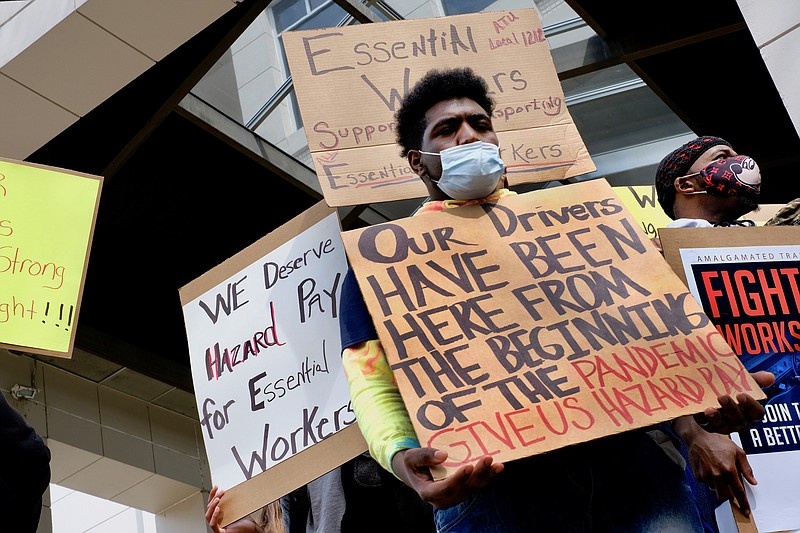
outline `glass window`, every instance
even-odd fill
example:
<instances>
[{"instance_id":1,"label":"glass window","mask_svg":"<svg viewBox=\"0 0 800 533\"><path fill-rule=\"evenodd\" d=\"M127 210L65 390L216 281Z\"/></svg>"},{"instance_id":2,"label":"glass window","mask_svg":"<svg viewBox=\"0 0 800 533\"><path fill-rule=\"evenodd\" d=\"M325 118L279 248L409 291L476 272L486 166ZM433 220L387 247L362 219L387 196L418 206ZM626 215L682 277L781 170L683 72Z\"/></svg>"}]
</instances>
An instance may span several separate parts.
<instances>
[{"instance_id":1,"label":"glass window","mask_svg":"<svg viewBox=\"0 0 800 533\"><path fill-rule=\"evenodd\" d=\"M280 37L285 30L297 30L316 29L337 26L348 14L332 0L283 0L270 7L274 22L274 30L280 44L280 53L284 71L288 77L289 71L282 39ZM303 126L295 94L293 90L289 95L293 117L297 128Z\"/></svg>"},{"instance_id":2,"label":"glass window","mask_svg":"<svg viewBox=\"0 0 800 533\"><path fill-rule=\"evenodd\" d=\"M482 11L497 0L442 0L442 5L447 15L451 15L473 13Z\"/></svg>"},{"instance_id":3,"label":"glass window","mask_svg":"<svg viewBox=\"0 0 800 533\"><path fill-rule=\"evenodd\" d=\"M314 29L337 26L347 14L343 9L332 1L327 2L317 2L321 5L325 5L321 9L317 8L312 8L313 12L307 17L291 29L295 30Z\"/></svg>"},{"instance_id":4,"label":"glass window","mask_svg":"<svg viewBox=\"0 0 800 533\"><path fill-rule=\"evenodd\" d=\"M307 11L306 0L284 0L273 7L272 11L275 22L275 28L278 33L283 31L296 22L307 15Z\"/></svg>"},{"instance_id":5,"label":"glass window","mask_svg":"<svg viewBox=\"0 0 800 533\"><path fill-rule=\"evenodd\" d=\"M269 8L273 14L275 32L279 35L284 31L291 30L314 29L337 26L347 13L332 0L282 0Z\"/></svg>"}]
</instances>

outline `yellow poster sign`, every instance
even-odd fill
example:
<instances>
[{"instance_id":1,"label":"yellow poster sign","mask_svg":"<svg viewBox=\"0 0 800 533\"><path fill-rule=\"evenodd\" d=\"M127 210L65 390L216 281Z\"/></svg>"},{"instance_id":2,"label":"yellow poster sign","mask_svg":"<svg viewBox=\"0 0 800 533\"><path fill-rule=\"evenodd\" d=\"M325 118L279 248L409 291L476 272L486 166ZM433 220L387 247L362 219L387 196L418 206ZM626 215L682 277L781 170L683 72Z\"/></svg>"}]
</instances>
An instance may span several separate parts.
<instances>
[{"instance_id":1,"label":"yellow poster sign","mask_svg":"<svg viewBox=\"0 0 800 533\"><path fill-rule=\"evenodd\" d=\"M17 161L0 159L0 345L32 352L67 357L71 355L79 307L102 182L101 177Z\"/></svg>"},{"instance_id":2,"label":"yellow poster sign","mask_svg":"<svg viewBox=\"0 0 800 533\"><path fill-rule=\"evenodd\" d=\"M657 237L657 233L660 228L666 227L671 220L668 215L666 215L658 202L654 185L644 185L640 186L621 186L613 187L614 192L617 194L631 214L648 237Z\"/></svg>"}]
</instances>

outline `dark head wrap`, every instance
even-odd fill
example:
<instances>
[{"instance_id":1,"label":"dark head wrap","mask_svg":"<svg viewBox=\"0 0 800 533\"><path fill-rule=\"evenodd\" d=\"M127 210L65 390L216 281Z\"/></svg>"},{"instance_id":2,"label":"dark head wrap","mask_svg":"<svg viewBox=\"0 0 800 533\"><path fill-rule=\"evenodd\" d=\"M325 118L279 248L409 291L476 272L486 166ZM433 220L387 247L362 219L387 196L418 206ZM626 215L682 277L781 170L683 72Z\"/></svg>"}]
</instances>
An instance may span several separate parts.
<instances>
[{"instance_id":1,"label":"dark head wrap","mask_svg":"<svg viewBox=\"0 0 800 533\"><path fill-rule=\"evenodd\" d=\"M676 178L689 174L689 169L698 158L711 147L721 145L731 147L730 143L721 138L712 136L703 136L690 141L663 158L657 169L655 177L655 186L659 203L667 215L674 219L673 205L675 198L674 182Z\"/></svg>"}]
</instances>

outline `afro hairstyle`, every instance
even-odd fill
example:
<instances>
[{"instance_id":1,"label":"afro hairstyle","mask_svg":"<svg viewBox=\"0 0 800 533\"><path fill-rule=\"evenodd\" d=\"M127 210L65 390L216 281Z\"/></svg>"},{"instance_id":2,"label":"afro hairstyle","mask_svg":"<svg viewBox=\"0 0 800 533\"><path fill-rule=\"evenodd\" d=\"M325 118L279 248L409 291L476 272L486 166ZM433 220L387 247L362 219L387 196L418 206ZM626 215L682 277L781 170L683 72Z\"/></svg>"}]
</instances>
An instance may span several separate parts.
<instances>
[{"instance_id":1,"label":"afro hairstyle","mask_svg":"<svg viewBox=\"0 0 800 533\"><path fill-rule=\"evenodd\" d=\"M405 157L410 150L417 150L421 148L423 135L427 126L425 118L426 112L439 102L458 98L468 98L474 101L490 115L494 112L495 103L489 94L488 86L485 80L468 67L443 70L431 70L417 82L404 98L399 109L395 114L397 143L401 148L401 156Z\"/></svg>"}]
</instances>

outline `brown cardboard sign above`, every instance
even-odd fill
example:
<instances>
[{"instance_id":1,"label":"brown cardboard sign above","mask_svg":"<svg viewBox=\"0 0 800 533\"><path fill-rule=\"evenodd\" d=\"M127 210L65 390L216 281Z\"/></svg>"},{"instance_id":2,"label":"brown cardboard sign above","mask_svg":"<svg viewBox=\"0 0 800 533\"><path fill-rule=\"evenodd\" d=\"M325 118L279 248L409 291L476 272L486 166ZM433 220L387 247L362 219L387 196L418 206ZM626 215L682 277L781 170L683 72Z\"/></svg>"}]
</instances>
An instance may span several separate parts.
<instances>
[{"instance_id":1,"label":"brown cardboard sign above","mask_svg":"<svg viewBox=\"0 0 800 533\"><path fill-rule=\"evenodd\" d=\"M448 473L487 454L506 461L653 424L716 406L718 395L746 392L761 400L763 393L604 179L499 199L498 203L461 207L343 233L344 244L422 446L448 451Z\"/></svg>"},{"instance_id":2,"label":"brown cardboard sign above","mask_svg":"<svg viewBox=\"0 0 800 533\"><path fill-rule=\"evenodd\" d=\"M283 33L284 44L312 157L327 203L332 206L350 205L426 196L426 190L396 146L394 114L404 96L419 79L432 69L469 66L486 80L497 106L492 117L511 185L568 178L596 170L568 110L536 9L504 11Z\"/></svg>"}]
</instances>

